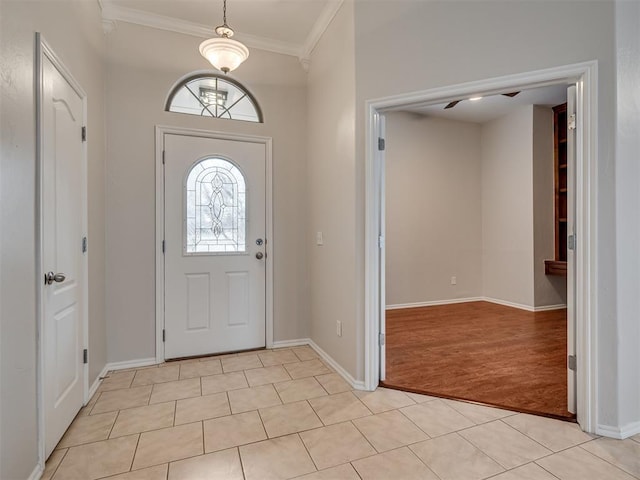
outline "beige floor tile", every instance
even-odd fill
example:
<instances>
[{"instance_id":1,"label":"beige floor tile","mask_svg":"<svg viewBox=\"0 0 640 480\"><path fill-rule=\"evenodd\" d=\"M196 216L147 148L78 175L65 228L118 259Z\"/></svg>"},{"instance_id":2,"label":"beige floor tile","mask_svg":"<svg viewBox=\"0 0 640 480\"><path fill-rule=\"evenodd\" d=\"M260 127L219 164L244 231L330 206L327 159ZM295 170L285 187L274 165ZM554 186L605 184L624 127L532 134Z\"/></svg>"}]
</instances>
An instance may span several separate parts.
<instances>
[{"instance_id":1,"label":"beige floor tile","mask_svg":"<svg viewBox=\"0 0 640 480\"><path fill-rule=\"evenodd\" d=\"M352 390L352 388L339 374L335 373L326 374L315 376L316 379L329 394L333 394L346 392Z\"/></svg>"},{"instance_id":2,"label":"beige floor tile","mask_svg":"<svg viewBox=\"0 0 640 480\"><path fill-rule=\"evenodd\" d=\"M164 465L159 465L118 475L109 478L104 480L166 480L167 478L168 464L162 464Z\"/></svg>"},{"instance_id":3,"label":"beige floor tile","mask_svg":"<svg viewBox=\"0 0 640 480\"><path fill-rule=\"evenodd\" d=\"M546 471L535 463L530 463L490 478L493 480L557 480L557 478Z\"/></svg>"},{"instance_id":4,"label":"beige floor tile","mask_svg":"<svg viewBox=\"0 0 640 480\"><path fill-rule=\"evenodd\" d=\"M291 378L281 364L276 366L272 366L254 369L249 369L244 372L250 386L257 386L290 380Z\"/></svg>"},{"instance_id":5,"label":"beige floor tile","mask_svg":"<svg viewBox=\"0 0 640 480\"><path fill-rule=\"evenodd\" d=\"M399 409L404 414L431 437L435 437L473 426L475 425L472 421L465 417L454 409L450 407L442 400L436 400Z\"/></svg>"},{"instance_id":6,"label":"beige floor tile","mask_svg":"<svg viewBox=\"0 0 640 480\"><path fill-rule=\"evenodd\" d=\"M114 372L109 372L102 381L97 391L108 391L125 388L129 388L132 382L135 375L135 371L127 371L121 372L118 371Z\"/></svg>"},{"instance_id":7,"label":"beige floor tile","mask_svg":"<svg viewBox=\"0 0 640 480\"><path fill-rule=\"evenodd\" d=\"M480 480L504 471L500 465L455 432L416 444L409 447L425 464L443 480Z\"/></svg>"},{"instance_id":8,"label":"beige floor tile","mask_svg":"<svg viewBox=\"0 0 640 480\"><path fill-rule=\"evenodd\" d=\"M138 445L133 464L133 470L169 462L203 454L203 429L202 422L195 423L142 433Z\"/></svg>"},{"instance_id":9,"label":"beige floor tile","mask_svg":"<svg viewBox=\"0 0 640 480\"><path fill-rule=\"evenodd\" d=\"M232 412L234 414L282 404L280 399L273 385L264 385L262 386L253 387L237 390L229 391L228 394Z\"/></svg>"},{"instance_id":10,"label":"beige floor tile","mask_svg":"<svg viewBox=\"0 0 640 480\"><path fill-rule=\"evenodd\" d=\"M215 418L231 414L230 408L226 392L216 394L179 400L177 401L175 419L175 425L185 424L207 419Z\"/></svg>"},{"instance_id":11,"label":"beige floor tile","mask_svg":"<svg viewBox=\"0 0 640 480\"><path fill-rule=\"evenodd\" d=\"M329 425L370 415L372 414L361 401L352 392L347 392L339 394L309 399L309 402L320 418L325 425Z\"/></svg>"},{"instance_id":12,"label":"beige floor tile","mask_svg":"<svg viewBox=\"0 0 640 480\"><path fill-rule=\"evenodd\" d=\"M351 422L346 422L299 433L315 464L320 470L376 454L375 449L369 444L365 438L355 427Z\"/></svg>"},{"instance_id":13,"label":"beige floor tile","mask_svg":"<svg viewBox=\"0 0 640 480\"><path fill-rule=\"evenodd\" d=\"M588 441L592 440L594 437L582 431L578 425L576 424L538 416L523 414L518 414L503 419L504 422L541 444L549 449L557 452Z\"/></svg>"},{"instance_id":14,"label":"beige floor tile","mask_svg":"<svg viewBox=\"0 0 640 480\"><path fill-rule=\"evenodd\" d=\"M517 412L465 402L445 399L444 402L472 421L477 424L485 423L499 419L516 415Z\"/></svg>"},{"instance_id":15,"label":"beige floor tile","mask_svg":"<svg viewBox=\"0 0 640 480\"><path fill-rule=\"evenodd\" d=\"M581 447L590 453L619 467L632 475L640 478L640 444L630 439L623 440L619 440L603 437L591 442L581 445Z\"/></svg>"},{"instance_id":16,"label":"beige floor tile","mask_svg":"<svg viewBox=\"0 0 640 480\"><path fill-rule=\"evenodd\" d=\"M169 469L168 480L244 480L242 468L237 448L199 456L171 463Z\"/></svg>"},{"instance_id":17,"label":"beige floor tile","mask_svg":"<svg viewBox=\"0 0 640 480\"><path fill-rule=\"evenodd\" d=\"M69 449L55 449L50 455L46 462L44 471L40 479L41 480L50 480L54 474L68 450Z\"/></svg>"},{"instance_id":18,"label":"beige floor tile","mask_svg":"<svg viewBox=\"0 0 640 480\"><path fill-rule=\"evenodd\" d=\"M297 402L258 410L267 433L270 438L286 435L315 428L322 427L322 423L308 403L307 401Z\"/></svg>"},{"instance_id":19,"label":"beige floor tile","mask_svg":"<svg viewBox=\"0 0 640 480\"><path fill-rule=\"evenodd\" d=\"M382 388L377 388L374 392L362 391L354 391L354 393L374 414L407 406L415 405L415 402L402 391Z\"/></svg>"},{"instance_id":20,"label":"beige floor tile","mask_svg":"<svg viewBox=\"0 0 640 480\"><path fill-rule=\"evenodd\" d=\"M378 452L382 452L394 449L411 444L427 440L429 437L404 415L398 411L392 411L353 420L354 424L373 446Z\"/></svg>"},{"instance_id":21,"label":"beige floor tile","mask_svg":"<svg viewBox=\"0 0 640 480\"><path fill-rule=\"evenodd\" d=\"M117 416L117 412L108 412L108 413L79 417L74 420L56 447L57 448L64 448L107 439Z\"/></svg>"},{"instance_id":22,"label":"beige floor tile","mask_svg":"<svg viewBox=\"0 0 640 480\"><path fill-rule=\"evenodd\" d=\"M277 383L274 384L274 385L283 403L289 403L327 395L327 393L314 377L309 377L305 378Z\"/></svg>"},{"instance_id":23,"label":"beige floor tile","mask_svg":"<svg viewBox=\"0 0 640 480\"><path fill-rule=\"evenodd\" d=\"M180 365L180 374L179 378L182 380L192 378L208 376L222 373L221 361L216 359L217 360L203 361L196 361L189 363Z\"/></svg>"},{"instance_id":24,"label":"beige floor tile","mask_svg":"<svg viewBox=\"0 0 640 480\"><path fill-rule=\"evenodd\" d=\"M114 438L127 435L170 427L174 425L175 401L164 403L122 410L119 413L116 421L109 438Z\"/></svg>"},{"instance_id":25,"label":"beige floor tile","mask_svg":"<svg viewBox=\"0 0 640 480\"><path fill-rule=\"evenodd\" d=\"M631 439L639 443L640 443L640 434L639 434L632 436Z\"/></svg>"},{"instance_id":26,"label":"beige floor tile","mask_svg":"<svg viewBox=\"0 0 640 480\"><path fill-rule=\"evenodd\" d=\"M405 392L409 397L417 403L423 403L439 399L438 397L421 394L419 394L411 392Z\"/></svg>"},{"instance_id":27,"label":"beige floor tile","mask_svg":"<svg viewBox=\"0 0 640 480\"><path fill-rule=\"evenodd\" d=\"M201 395L201 387L200 378L192 378L194 379L179 380L165 383L161 383L153 385L153 391L150 400L150 404L162 403L164 402L186 398L196 397Z\"/></svg>"},{"instance_id":28,"label":"beige floor tile","mask_svg":"<svg viewBox=\"0 0 640 480\"><path fill-rule=\"evenodd\" d=\"M296 363L286 364L284 366L292 379L307 377L318 375L326 374L331 372L327 366L318 359L313 359Z\"/></svg>"},{"instance_id":29,"label":"beige floor tile","mask_svg":"<svg viewBox=\"0 0 640 480\"><path fill-rule=\"evenodd\" d=\"M416 455L406 447L380 454L353 462L353 465L363 480L386 480L394 478L405 480L440 480Z\"/></svg>"},{"instance_id":30,"label":"beige floor tile","mask_svg":"<svg viewBox=\"0 0 640 480\"><path fill-rule=\"evenodd\" d=\"M293 351L286 349L288 350L278 350L268 351L263 353L259 353L258 355L262 363L265 367L267 366L280 365L282 364L299 362L300 361Z\"/></svg>"},{"instance_id":31,"label":"beige floor tile","mask_svg":"<svg viewBox=\"0 0 640 480\"><path fill-rule=\"evenodd\" d=\"M162 383L178 380L179 377L180 365L171 365L169 366L165 366L153 369L145 369L137 371L133 380L132 386L149 385L151 384Z\"/></svg>"},{"instance_id":32,"label":"beige floor tile","mask_svg":"<svg viewBox=\"0 0 640 480\"><path fill-rule=\"evenodd\" d=\"M561 480L631 480L635 477L633 477L615 466L591 454L580 447L574 447L536 461L540 466Z\"/></svg>"},{"instance_id":33,"label":"beige floor tile","mask_svg":"<svg viewBox=\"0 0 640 480\"><path fill-rule=\"evenodd\" d=\"M205 395L239 389L246 388L249 386L243 372L234 372L232 373L201 377L202 389L202 394Z\"/></svg>"},{"instance_id":34,"label":"beige floor tile","mask_svg":"<svg viewBox=\"0 0 640 480\"><path fill-rule=\"evenodd\" d=\"M148 386L134 387L127 389L108 391L102 393L91 411L91 415L140 406L147 405L151 394L152 386Z\"/></svg>"},{"instance_id":35,"label":"beige floor tile","mask_svg":"<svg viewBox=\"0 0 640 480\"><path fill-rule=\"evenodd\" d=\"M345 464L323 470L298 477L295 478L298 480L360 480L360 478L352 466L349 463Z\"/></svg>"},{"instance_id":36,"label":"beige floor tile","mask_svg":"<svg viewBox=\"0 0 640 480\"><path fill-rule=\"evenodd\" d=\"M296 347L291 349L297 357L302 361L314 359L319 357L317 353L309 346L305 346L301 347Z\"/></svg>"},{"instance_id":37,"label":"beige floor tile","mask_svg":"<svg viewBox=\"0 0 640 480\"><path fill-rule=\"evenodd\" d=\"M257 354L249 354L240 356L226 358L222 358L222 365L224 373L226 373L244 370L264 367L260 360Z\"/></svg>"},{"instance_id":38,"label":"beige floor tile","mask_svg":"<svg viewBox=\"0 0 640 480\"><path fill-rule=\"evenodd\" d=\"M204 431L205 453L226 449L268 439L261 420L257 411L250 412L213 419L204 421Z\"/></svg>"},{"instance_id":39,"label":"beige floor tile","mask_svg":"<svg viewBox=\"0 0 640 480\"><path fill-rule=\"evenodd\" d=\"M459 432L464 438L495 460L506 469L511 469L545 456L553 452L499 420L484 424Z\"/></svg>"},{"instance_id":40,"label":"beige floor tile","mask_svg":"<svg viewBox=\"0 0 640 480\"><path fill-rule=\"evenodd\" d=\"M96 442L70 448L61 463L53 477L54 480L92 480L129 471L131 466L138 439L138 434L126 437Z\"/></svg>"},{"instance_id":41,"label":"beige floor tile","mask_svg":"<svg viewBox=\"0 0 640 480\"><path fill-rule=\"evenodd\" d=\"M246 480L275 480L291 478L315 471L316 469L298 435L294 434L239 447Z\"/></svg>"}]
</instances>

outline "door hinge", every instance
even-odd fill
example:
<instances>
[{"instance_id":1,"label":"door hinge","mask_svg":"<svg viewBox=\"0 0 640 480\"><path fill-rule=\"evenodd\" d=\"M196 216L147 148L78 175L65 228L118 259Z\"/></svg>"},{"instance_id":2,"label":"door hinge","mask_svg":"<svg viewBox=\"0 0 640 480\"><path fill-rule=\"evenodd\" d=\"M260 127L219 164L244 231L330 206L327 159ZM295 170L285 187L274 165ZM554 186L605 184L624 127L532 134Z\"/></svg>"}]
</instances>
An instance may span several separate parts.
<instances>
[{"instance_id":1,"label":"door hinge","mask_svg":"<svg viewBox=\"0 0 640 480\"><path fill-rule=\"evenodd\" d=\"M164 328L162 331L162 341L165 342L166 340L166 332Z\"/></svg>"},{"instance_id":2,"label":"door hinge","mask_svg":"<svg viewBox=\"0 0 640 480\"><path fill-rule=\"evenodd\" d=\"M162 243L162 252L164 255L165 251L165 240L163 240Z\"/></svg>"},{"instance_id":3,"label":"door hinge","mask_svg":"<svg viewBox=\"0 0 640 480\"><path fill-rule=\"evenodd\" d=\"M380 333L379 336L379 345L381 346L385 345L385 335L384 333Z\"/></svg>"},{"instance_id":4,"label":"door hinge","mask_svg":"<svg viewBox=\"0 0 640 480\"><path fill-rule=\"evenodd\" d=\"M380 137L378 139L378 150L380 151L384 151L385 149L385 139Z\"/></svg>"},{"instance_id":5,"label":"door hinge","mask_svg":"<svg viewBox=\"0 0 640 480\"><path fill-rule=\"evenodd\" d=\"M82 239L82 253L86 253L87 251L87 238L85 235Z\"/></svg>"},{"instance_id":6,"label":"door hinge","mask_svg":"<svg viewBox=\"0 0 640 480\"><path fill-rule=\"evenodd\" d=\"M384 248L385 246L385 237L381 235L379 235L378 240L378 244L379 248Z\"/></svg>"},{"instance_id":7,"label":"door hinge","mask_svg":"<svg viewBox=\"0 0 640 480\"><path fill-rule=\"evenodd\" d=\"M88 362L88 351L89 350L85 349L83 351L83 364L87 364Z\"/></svg>"},{"instance_id":8,"label":"door hinge","mask_svg":"<svg viewBox=\"0 0 640 480\"><path fill-rule=\"evenodd\" d=\"M576 238L574 234L572 234L567 237L567 249L570 250L575 250L576 246Z\"/></svg>"},{"instance_id":9,"label":"door hinge","mask_svg":"<svg viewBox=\"0 0 640 480\"><path fill-rule=\"evenodd\" d=\"M163 149L162 154L162 163L164 166L165 162L165 152Z\"/></svg>"},{"instance_id":10,"label":"door hinge","mask_svg":"<svg viewBox=\"0 0 640 480\"><path fill-rule=\"evenodd\" d=\"M81 129L81 138L84 143L87 139L87 131L86 126L83 126Z\"/></svg>"},{"instance_id":11,"label":"door hinge","mask_svg":"<svg viewBox=\"0 0 640 480\"><path fill-rule=\"evenodd\" d=\"M568 369L574 371L578 370L577 369L577 360L575 355L569 355L568 358Z\"/></svg>"},{"instance_id":12,"label":"door hinge","mask_svg":"<svg viewBox=\"0 0 640 480\"><path fill-rule=\"evenodd\" d=\"M576 116L575 114L571 114L568 118L568 130L575 130L576 128Z\"/></svg>"}]
</instances>

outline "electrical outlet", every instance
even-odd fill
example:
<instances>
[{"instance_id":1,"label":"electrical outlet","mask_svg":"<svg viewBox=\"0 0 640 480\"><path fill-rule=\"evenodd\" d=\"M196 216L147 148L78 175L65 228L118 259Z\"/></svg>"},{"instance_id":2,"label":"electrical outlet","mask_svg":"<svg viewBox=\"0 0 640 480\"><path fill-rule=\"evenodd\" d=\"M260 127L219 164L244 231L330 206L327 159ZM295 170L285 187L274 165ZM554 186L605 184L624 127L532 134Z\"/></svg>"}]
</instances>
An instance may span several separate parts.
<instances>
[{"instance_id":1,"label":"electrical outlet","mask_svg":"<svg viewBox=\"0 0 640 480\"><path fill-rule=\"evenodd\" d=\"M457 285L457 278L456 276L452 276L451 279L451 285Z\"/></svg>"},{"instance_id":2,"label":"electrical outlet","mask_svg":"<svg viewBox=\"0 0 640 480\"><path fill-rule=\"evenodd\" d=\"M337 336L341 337L342 335L342 323L341 321L337 321L336 324L336 330Z\"/></svg>"}]
</instances>

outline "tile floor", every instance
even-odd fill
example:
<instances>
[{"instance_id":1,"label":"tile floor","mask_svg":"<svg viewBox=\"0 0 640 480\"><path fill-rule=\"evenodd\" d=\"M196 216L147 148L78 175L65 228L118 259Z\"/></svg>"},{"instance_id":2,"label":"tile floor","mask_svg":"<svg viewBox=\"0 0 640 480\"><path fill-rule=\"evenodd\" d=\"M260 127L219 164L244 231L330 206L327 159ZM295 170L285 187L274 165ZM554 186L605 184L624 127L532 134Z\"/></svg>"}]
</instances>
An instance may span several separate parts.
<instances>
[{"instance_id":1,"label":"tile floor","mask_svg":"<svg viewBox=\"0 0 640 480\"><path fill-rule=\"evenodd\" d=\"M359 479L494 480L595 480L640 479L640 436L620 441L586 435L574 424L482 406L380 388L374 392L354 391L307 346L185 361L134 370L111 372L72 424L47 462L43 480L89 480L107 478L115 480L255 480L299 478L310 480Z\"/></svg>"}]
</instances>

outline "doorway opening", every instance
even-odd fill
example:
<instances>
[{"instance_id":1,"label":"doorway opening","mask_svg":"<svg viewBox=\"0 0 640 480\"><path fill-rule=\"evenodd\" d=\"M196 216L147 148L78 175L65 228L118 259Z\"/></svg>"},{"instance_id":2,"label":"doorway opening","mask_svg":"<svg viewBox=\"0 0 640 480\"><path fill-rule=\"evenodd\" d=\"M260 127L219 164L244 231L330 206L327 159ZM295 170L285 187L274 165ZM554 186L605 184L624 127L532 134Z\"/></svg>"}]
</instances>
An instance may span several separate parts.
<instances>
[{"instance_id":1,"label":"doorway opening","mask_svg":"<svg viewBox=\"0 0 640 480\"><path fill-rule=\"evenodd\" d=\"M571 251L568 267L571 272L567 278L575 280L575 285L569 285L567 294L568 318L576 320L575 326L566 330L566 352L561 352L562 356L568 355L567 364L559 368L573 367L566 370L567 392L575 391L575 397L566 399L568 408L574 401L577 420L584 430L591 431L595 428L594 382L594 353L590 335L593 328L595 309L589 294L594 286L592 246L595 220L593 207L595 194L592 175L595 164L595 86L596 64L594 62L505 77L383 99L368 101L367 158L367 232L365 354L366 388L375 388L380 381L385 381L387 348L391 333L386 324L388 278L386 259L388 253L385 184L385 176L388 157L382 139L389 141L388 120L399 111L438 108L463 101L459 106L471 106L470 98L478 96L506 95L557 85L576 85L576 150L574 204L567 207L574 210L577 220L568 233L571 237L567 242L580 246ZM504 305L487 304L493 318L501 314L494 310L524 306L529 302L512 300ZM458 298L483 301L499 294L458 294ZM457 287L459 275L449 269L446 277L447 288ZM430 392L447 396L452 396L489 403L498 403L480 399L466 398L458 393L453 395L441 392ZM533 316L557 314L563 310L552 310L548 312L522 312ZM420 301L400 301L397 305L403 306ZM580 359L577 375L573 362L576 358ZM463 379L453 377L447 381L461 383ZM553 307L559 309L562 303L557 301ZM447 353L455 356L455 347ZM531 310L535 310L535 302L531 301ZM476 304L478 311L485 306ZM506 262L508 267L514 262Z\"/></svg>"}]
</instances>

